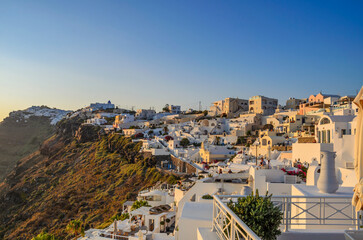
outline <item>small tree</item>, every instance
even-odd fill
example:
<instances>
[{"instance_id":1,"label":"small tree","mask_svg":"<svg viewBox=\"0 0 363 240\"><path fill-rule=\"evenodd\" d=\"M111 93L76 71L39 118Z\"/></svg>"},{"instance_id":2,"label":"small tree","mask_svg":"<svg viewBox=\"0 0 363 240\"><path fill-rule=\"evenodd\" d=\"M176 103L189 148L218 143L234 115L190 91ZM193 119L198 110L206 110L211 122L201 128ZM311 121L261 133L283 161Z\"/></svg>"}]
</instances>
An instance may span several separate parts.
<instances>
[{"instance_id":1,"label":"small tree","mask_svg":"<svg viewBox=\"0 0 363 240\"><path fill-rule=\"evenodd\" d=\"M166 104L162 110L165 112L170 112L169 105L170 104Z\"/></svg>"},{"instance_id":2,"label":"small tree","mask_svg":"<svg viewBox=\"0 0 363 240\"><path fill-rule=\"evenodd\" d=\"M151 207L148 203L147 201L143 200L138 200L134 202L131 208L131 210L135 210L139 208L144 206L147 207Z\"/></svg>"},{"instance_id":3,"label":"small tree","mask_svg":"<svg viewBox=\"0 0 363 240\"><path fill-rule=\"evenodd\" d=\"M120 220L122 221L126 219L129 219L130 218L129 213L121 213L123 214L118 215L120 214L117 214L111 217L110 219L112 222L116 220Z\"/></svg>"},{"instance_id":4,"label":"small tree","mask_svg":"<svg viewBox=\"0 0 363 240\"><path fill-rule=\"evenodd\" d=\"M183 138L180 142L180 145L183 147L187 147L190 143L190 142L187 138Z\"/></svg>"},{"instance_id":5,"label":"small tree","mask_svg":"<svg viewBox=\"0 0 363 240\"><path fill-rule=\"evenodd\" d=\"M271 200L271 195L263 197L259 196L257 189L255 196L252 192L249 196L241 198L235 203L231 201L227 204L230 209L253 231L260 237L265 240L273 240L277 239L277 236L281 234L279 227L283 218L283 214L278 207L274 206Z\"/></svg>"},{"instance_id":6,"label":"small tree","mask_svg":"<svg viewBox=\"0 0 363 240\"><path fill-rule=\"evenodd\" d=\"M83 237L84 235L84 229L83 224L81 220L71 220L66 227L67 232L68 232L76 236L78 236L80 233Z\"/></svg>"}]
</instances>

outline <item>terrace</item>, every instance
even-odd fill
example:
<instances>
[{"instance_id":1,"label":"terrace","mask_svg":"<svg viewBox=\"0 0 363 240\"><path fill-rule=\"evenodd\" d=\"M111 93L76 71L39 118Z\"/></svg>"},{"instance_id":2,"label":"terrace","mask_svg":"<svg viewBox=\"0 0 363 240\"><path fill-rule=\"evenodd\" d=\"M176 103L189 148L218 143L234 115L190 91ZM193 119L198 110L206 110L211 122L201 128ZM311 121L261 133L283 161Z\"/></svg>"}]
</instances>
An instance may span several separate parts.
<instances>
[{"instance_id":1,"label":"terrace","mask_svg":"<svg viewBox=\"0 0 363 240\"><path fill-rule=\"evenodd\" d=\"M334 195L336 196L273 196L272 201L283 213L283 219L280 228L282 232L278 239L327 239L331 240L344 238L344 230L359 230L363 223L361 218L362 212L356 212L351 203L351 197ZM240 197L246 197L239 195L214 195L213 206L213 218L212 231L214 239L227 240L248 239L259 240L261 239L225 204L231 200L235 201ZM198 229L198 239L211 239L211 233L202 229Z\"/></svg>"},{"instance_id":2,"label":"terrace","mask_svg":"<svg viewBox=\"0 0 363 240\"><path fill-rule=\"evenodd\" d=\"M174 212L168 204L155 207L141 207L130 212L129 218L124 220L116 220L105 229L90 229L85 232L85 237L79 239L81 240L92 239L109 239L130 240L145 239L143 240L152 239L174 239L171 233L174 231L175 221L175 210Z\"/></svg>"}]
</instances>

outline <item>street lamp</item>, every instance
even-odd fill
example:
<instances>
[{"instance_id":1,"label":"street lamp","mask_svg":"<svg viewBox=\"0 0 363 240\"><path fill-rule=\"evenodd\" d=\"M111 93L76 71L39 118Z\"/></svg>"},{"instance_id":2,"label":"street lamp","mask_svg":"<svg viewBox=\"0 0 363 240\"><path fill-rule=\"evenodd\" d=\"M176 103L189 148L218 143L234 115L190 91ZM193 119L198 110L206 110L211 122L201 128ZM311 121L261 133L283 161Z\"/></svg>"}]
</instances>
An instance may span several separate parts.
<instances>
[{"instance_id":1,"label":"street lamp","mask_svg":"<svg viewBox=\"0 0 363 240\"><path fill-rule=\"evenodd\" d=\"M259 148L257 148L260 144L257 139L252 145L255 146L256 150L256 167L257 165L257 161L258 163L257 156L257 149Z\"/></svg>"}]
</instances>

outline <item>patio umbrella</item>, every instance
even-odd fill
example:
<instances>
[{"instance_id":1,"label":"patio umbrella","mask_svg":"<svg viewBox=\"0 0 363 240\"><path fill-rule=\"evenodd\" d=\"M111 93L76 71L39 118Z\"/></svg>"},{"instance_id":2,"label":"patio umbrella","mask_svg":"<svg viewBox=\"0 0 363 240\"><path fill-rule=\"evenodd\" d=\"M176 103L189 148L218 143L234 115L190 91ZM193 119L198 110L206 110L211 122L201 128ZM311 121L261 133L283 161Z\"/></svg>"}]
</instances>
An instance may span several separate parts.
<instances>
[{"instance_id":1,"label":"patio umbrella","mask_svg":"<svg viewBox=\"0 0 363 240\"><path fill-rule=\"evenodd\" d=\"M352 201L352 204L356 207L356 211L359 211L363 209L363 150L362 152L363 144L363 86L360 91L354 100L353 103L357 105L358 109L358 112L356 126L355 144L354 155L354 167L358 182L354 189L354 193Z\"/></svg>"}]
</instances>

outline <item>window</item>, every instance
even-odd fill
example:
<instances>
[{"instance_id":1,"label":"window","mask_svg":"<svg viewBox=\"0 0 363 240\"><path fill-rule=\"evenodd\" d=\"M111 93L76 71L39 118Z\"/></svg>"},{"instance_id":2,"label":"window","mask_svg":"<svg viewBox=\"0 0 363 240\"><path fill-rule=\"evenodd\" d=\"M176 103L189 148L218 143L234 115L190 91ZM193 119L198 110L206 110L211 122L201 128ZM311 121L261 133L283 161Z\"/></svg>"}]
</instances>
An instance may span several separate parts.
<instances>
[{"instance_id":1,"label":"window","mask_svg":"<svg viewBox=\"0 0 363 240\"><path fill-rule=\"evenodd\" d=\"M321 143L321 131L318 131L318 142Z\"/></svg>"},{"instance_id":2,"label":"window","mask_svg":"<svg viewBox=\"0 0 363 240\"><path fill-rule=\"evenodd\" d=\"M326 143L326 132L324 129L322 132L322 143Z\"/></svg>"},{"instance_id":3,"label":"window","mask_svg":"<svg viewBox=\"0 0 363 240\"><path fill-rule=\"evenodd\" d=\"M262 139L262 145L265 146L266 146L267 142L267 140L266 139Z\"/></svg>"},{"instance_id":4,"label":"window","mask_svg":"<svg viewBox=\"0 0 363 240\"><path fill-rule=\"evenodd\" d=\"M330 130L327 130L327 143L330 143Z\"/></svg>"},{"instance_id":5,"label":"window","mask_svg":"<svg viewBox=\"0 0 363 240\"><path fill-rule=\"evenodd\" d=\"M346 135L346 129L341 129L341 133L342 137L344 135Z\"/></svg>"}]
</instances>

